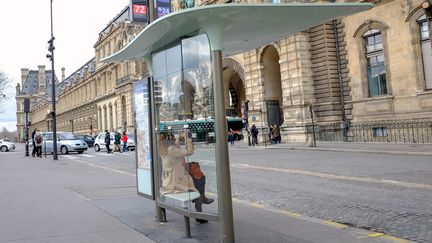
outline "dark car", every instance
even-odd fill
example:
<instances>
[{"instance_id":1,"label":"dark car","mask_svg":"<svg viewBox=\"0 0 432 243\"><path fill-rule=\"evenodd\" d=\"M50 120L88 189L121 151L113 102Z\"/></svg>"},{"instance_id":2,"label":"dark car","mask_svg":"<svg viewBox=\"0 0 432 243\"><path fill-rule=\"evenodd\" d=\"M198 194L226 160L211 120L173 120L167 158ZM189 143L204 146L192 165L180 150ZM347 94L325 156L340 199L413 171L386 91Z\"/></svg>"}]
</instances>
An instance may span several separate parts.
<instances>
[{"instance_id":1,"label":"dark car","mask_svg":"<svg viewBox=\"0 0 432 243\"><path fill-rule=\"evenodd\" d=\"M95 138L93 136L89 135L76 135L74 136L86 142L88 146L89 147L90 147L94 146Z\"/></svg>"}]
</instances>

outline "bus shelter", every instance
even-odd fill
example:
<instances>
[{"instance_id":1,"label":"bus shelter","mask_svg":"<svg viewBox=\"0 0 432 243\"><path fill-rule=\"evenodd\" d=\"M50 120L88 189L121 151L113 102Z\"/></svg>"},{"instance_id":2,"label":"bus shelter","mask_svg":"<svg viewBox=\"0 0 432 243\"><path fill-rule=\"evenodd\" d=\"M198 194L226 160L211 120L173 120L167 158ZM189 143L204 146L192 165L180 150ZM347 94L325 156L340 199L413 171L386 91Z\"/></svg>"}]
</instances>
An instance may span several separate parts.
<instances>
[{"instance_id":1,"label":"bus shelter","mask_svg":"<svg viewBox=\"0 0 432 243\"><path fill-rule=\"evenodd\" d=\"M157 217L162 221L166 209L185 215L186 235L190 237L189 218L214 221L219 221L221 225L221 242L234 242L234 230L231 191L231 184L227 140L227 123L224 99L222 76L222 57L238 54L273 42L329 20L363 11L371 8L371 4L345 3L339 4L235 4L210 5L188 9L172 13L153 22L144 29L123 49L103 60L105 62L139 59L144 59L151 65L151 75L134 83L134 98L136 118L137 158L137 177L138 193L155 201ZM214 147L198 139L204 129L207 136L213 136ZM191 173L193 162L198 162L202 172L201 178Z\"/></svg>"}]
</instances>

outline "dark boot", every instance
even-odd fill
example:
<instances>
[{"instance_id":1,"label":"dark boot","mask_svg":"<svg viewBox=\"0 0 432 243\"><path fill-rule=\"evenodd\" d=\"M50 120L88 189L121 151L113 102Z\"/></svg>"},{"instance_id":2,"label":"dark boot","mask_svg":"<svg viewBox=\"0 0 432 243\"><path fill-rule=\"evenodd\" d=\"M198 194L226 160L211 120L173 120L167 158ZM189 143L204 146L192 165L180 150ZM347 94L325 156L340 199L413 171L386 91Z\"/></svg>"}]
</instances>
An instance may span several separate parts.
<instances>
[{"instance_id":1,"label":"dark boot","mask_svg":"<svg viewBox=\"0 0 432 243\"><path fill-rule=\"evenodd\" d=\"M203 224L208 223L208 220L202 219L195 219L195 221L201 224Z\"/></svg>"},{"instance_id":2,"label":"dark boot","mask_svg":"<svg viewBox=\"0 0 432 243\"><path fill-rule=\"evenodd\" d=\"M195 208L197 212L202 212L202 198L201 196L197 199L196 199L194 203L195 203Z\"/></svg>"},{"instance_id":3,"label":"dark boot","mask_svg":"<svg viewBox=\"0 0 432 243\"><path fill-rule=\"evenodd\" d=\"M203 196L202 203L205 204L210 204L214 202L214 199L210 199L204 196L206 195L203 195Z\"/></svg>"}]
</instances>

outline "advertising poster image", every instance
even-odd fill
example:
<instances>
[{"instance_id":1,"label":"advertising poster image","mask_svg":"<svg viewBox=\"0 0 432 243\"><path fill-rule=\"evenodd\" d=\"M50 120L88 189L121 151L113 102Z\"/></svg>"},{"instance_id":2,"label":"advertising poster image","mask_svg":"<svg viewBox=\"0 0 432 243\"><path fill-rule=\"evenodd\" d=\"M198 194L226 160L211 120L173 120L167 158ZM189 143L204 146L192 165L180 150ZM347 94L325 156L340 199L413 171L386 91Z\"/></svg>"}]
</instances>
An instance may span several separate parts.
<instances>
[{"instance_id":1,"label":"advertising poster image","mask_svg":"<svg viewBox=\"0 0 432 243\"><path fill-rule=\"evenodd\" d=\"M134 82L133 88L134 100L134 110L136 114L136 136L137 170L138 192L139 192L152 197L152 176L151 171L152 165L152 161L150 149L149 118L149 89L147 79L145 79L138 81Z\"/></svg>"}]
</instances>

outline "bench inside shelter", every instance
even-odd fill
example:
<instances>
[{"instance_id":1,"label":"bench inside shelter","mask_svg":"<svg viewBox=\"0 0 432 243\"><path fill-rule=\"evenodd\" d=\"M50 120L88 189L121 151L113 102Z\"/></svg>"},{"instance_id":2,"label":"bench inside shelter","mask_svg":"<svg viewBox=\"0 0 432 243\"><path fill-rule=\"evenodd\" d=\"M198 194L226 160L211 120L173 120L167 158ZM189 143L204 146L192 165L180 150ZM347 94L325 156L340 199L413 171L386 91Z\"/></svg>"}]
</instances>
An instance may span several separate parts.
<instances>
[{"instance_id":1,"label":"bench inside shelter","mask_svg":"<svg viewBox=\"0 0 432 243\"><path fill-rule=\"evenodd\" d=\"M162 195L161 198L164 201L186 209L190 209L191 203L194 200L200 197L200 196L199 192L193 191L189 192L177 193L171 193Z\"/></svg>"},{"instance_id":2,"label":"bench inside shelter","mask_svg":"<svg viewBox=\"0 0 432 243\"><path fill-rule=\"evenodd\" d=\"M193 191L189 192L177 193L172 193L161 195L161 199L165 201L185 209L191 210L191 202L196 199L200 197L200 196L199 192ZM190 221L188 216L184 216L186 237L190 238L191 237L190 226ZM163 211L164 216L164 220L166 223L166 214L164 209Z\"/></svg>"}]
</instances>

